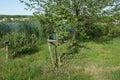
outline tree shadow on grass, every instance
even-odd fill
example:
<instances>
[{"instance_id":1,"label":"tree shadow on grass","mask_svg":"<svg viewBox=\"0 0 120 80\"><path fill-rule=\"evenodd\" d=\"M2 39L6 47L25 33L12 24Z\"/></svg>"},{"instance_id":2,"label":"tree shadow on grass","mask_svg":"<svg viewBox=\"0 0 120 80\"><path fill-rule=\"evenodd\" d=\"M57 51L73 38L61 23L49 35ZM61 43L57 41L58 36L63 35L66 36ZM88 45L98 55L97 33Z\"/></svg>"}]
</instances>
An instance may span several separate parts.
<instances>
[{"instance_id":1,"label":"tree shadow on grass","mask_svg":"<svg viewBox=\"0 0 120 80\"><path fill-rule=\"evenodd\" d=\"M117 37L112 37L104 36L100 36L102 37L97 37L86 39L82 40L78 40L77 39L78 43L84 42L82 43L87 42L91 42L91 41L96 43L103 44L108 43L114 39L115 38Z\"/></svg>"},{"instance_id":2,"label":"tree shadow on grass","mask_svg":"<svg viewBox=\"0 0 120 80\"><path fill-rule=\"evenodd\" d=\"M93 40L95 43L106 44L113 40L113 38L111 37L104 36L102 37L93 39Z\"/></svg>"},{"instance_id":3,"label":"tree shadow on grass","mask_svg":"<svg viewBox=\"0 0 120 80\"><path fill-rule=\"evenodd\" d=\"M71 46L68 47L66 52L62 54L60 58L61 58L61 62L65 63L63 64L65 65L69 64L74 58L74 57L76 54L80 54L80 50L83 48L87 49L91 49L85 46L86 45L82 45L75 43L73 44L75 45ZM81 58L82 58L82 57L81 56Z\"/></svg>"},{"instance_id":4,"label":"tree shadow on grass","mask_svg":"<svg viewBox=\"0 0 120 80\"><path fill-rule=\"evenodd\" d=\"M33 47L28 49L22 50L24 51L19 52L12 57L14 59L20 57L18 58L23 57L27 55L31 55L40 51L40 50L41 49L36 46Z\"/></svg>"},{"instance_id":5,"label":"tree shadow on grass","mask_svg":"<svg viewBox=\"0 0 120 80\"><path fill-rule=\"evenodd\" d=\"M63 64L65 60L66 61L65 64L63 65L66 65L70 63L74 58L74 57L76 54L80 54L82 56L80 57L81 59L84 58L84 54L81 54L80 50L81 52L81 49L85 49L89 50L87 49L91 50L91 48L90 48L85 45L78 44L80 43L80 41L76 43L72 46L69 46L67 52L63 53L61 56L61 62L63 62ZM115 38L111 37L107 37L105 36L103 37L91 39L85 40L81 42L85 43L83 42L88 42L88 43L92 41L93 42L94 42L98 44L108 44Z\"/></svg>"}]
</instances>

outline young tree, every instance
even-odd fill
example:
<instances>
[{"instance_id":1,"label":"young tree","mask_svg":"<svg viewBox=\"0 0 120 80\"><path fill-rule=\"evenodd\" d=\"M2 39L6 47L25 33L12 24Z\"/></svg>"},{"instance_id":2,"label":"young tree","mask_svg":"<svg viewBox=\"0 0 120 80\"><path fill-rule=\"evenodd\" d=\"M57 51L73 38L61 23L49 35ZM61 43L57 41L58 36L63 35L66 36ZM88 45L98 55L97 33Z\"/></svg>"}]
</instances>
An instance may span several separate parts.
<instances>
[{"instance_id":1,"label":"young tree","mask_svg":"<svg viewBox=\"0 0 120 80\"><path fill-rule=\"evenodd\" d=\"M29 7L26 9L34 10L34 13L33 14L38 16L38 15L42 16L41 15L45 17L39 19L42 24L45 25L42 27L45 27L48 32L56 31L56 33L58 33L65 30L65 29L69 27L69 28L73 29L71 40L71 45L73 45L76 38L76 34L81 27L89 26L93 21L94 23L95 18L97 18L97 16L101 16L102 15L102 11L105 7L110 5L114 3L114 0L19 0ZM62 28L61 30L61 26L64 26L63 30Z\"/></svg>"},{"instance_id":2,"label":"young tree","mask_svg":"<svg viewBox=\"0 0 120 80\"><path fill-rule=\"evenodd\" d=\"M21 0L19 1L26 3L24 4L28 6L27 10L28 9L32 9L34 10L34 14L37 15L45 15L46 19L47 19L45 23L43 24L49 24L49 27L53 29L53 28L59 30L57 29L60 28L61 23L63 25L72 24L68 26L72 27L70 26L72 26L74 30L73 29L73 34L71 40L71 46L74 42L77 31L81 26L80 27L80 22L84 23L85 24L89 22L89 21L93 22L92 21L94 18L95 17L102 15L101 10L102 12L102 9L114 3L114 0ZM53 27L53 23L55 26Z\"/></svg>"}]
</instances>

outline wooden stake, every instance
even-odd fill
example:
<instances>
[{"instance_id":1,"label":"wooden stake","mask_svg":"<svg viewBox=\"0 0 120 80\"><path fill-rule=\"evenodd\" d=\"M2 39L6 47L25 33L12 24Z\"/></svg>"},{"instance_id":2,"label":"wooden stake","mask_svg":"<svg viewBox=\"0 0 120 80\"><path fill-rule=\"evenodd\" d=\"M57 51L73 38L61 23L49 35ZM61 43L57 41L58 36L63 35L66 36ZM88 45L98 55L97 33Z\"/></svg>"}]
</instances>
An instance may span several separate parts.
<instances>
[{"instance_id":1,"label":"wooden stake","mask_svg":"<svg viewBox=\"0 0 120 80\"><path fill-rule=\"evenodd\" d=\"M58 39L57 37L55 49L56 59L56 67L59 68L60 64L60 60L59 47ZM58 38L57 32L56 35Z\"/></svg>"},{"instance_id":2,"label":"wooden stake","mask_svg":"<svg viewBox=\"0 0 120 80\"><path fill-rule=\"evenodd\" d=\"M51 62L54 68L54 62L51 49L49 41L48 42L48 47L50 54Z\"/></svg>"},{"instance_id":3,"label":"wooden stake","mask_svg":"<svg viewBox=\"0 0 120 80\"><path fill-rule=\"evenodd\" d=\"M7 45L5 49L6 51L6 60L8 60L8 55L9 57L8 52L8 47Z\"/></svg>"}]
</instances>

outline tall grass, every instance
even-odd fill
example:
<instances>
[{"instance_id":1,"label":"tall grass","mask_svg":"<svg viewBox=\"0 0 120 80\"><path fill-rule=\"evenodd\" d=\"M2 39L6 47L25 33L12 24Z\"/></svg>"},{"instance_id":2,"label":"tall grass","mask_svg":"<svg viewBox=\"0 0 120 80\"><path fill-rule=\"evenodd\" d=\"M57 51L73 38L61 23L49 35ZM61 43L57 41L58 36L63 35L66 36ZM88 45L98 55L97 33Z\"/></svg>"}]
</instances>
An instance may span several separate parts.
<instances>
[{"instance_id":1,"label":"tall grass","mask_svg":"<svg viewBox=\"0 0 120 80\"><path fill-rule=\"evenodd\" d=\"M109 80L119 80L120 78L120 68L119 70L109 71L111 72L106 72L104 76L106 76L106 78L104 79Z\"/></svg>"}]
</instances>

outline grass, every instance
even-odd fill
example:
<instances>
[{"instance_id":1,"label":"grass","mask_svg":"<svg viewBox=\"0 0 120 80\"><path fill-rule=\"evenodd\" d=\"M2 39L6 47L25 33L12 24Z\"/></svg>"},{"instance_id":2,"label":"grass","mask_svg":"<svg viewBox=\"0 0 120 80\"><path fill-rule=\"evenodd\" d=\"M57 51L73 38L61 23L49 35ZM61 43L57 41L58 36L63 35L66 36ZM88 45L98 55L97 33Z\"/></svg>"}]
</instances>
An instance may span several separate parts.
<instances>
[{"instance_id":1,"label":"grass","mask_svg":"<svg viewBox=\"0 0 120 80\"><path fill-rule=\"evenodd\" d=\"M80 47L78 53L74 54L69 54L67 57L66 61L63 60L62 65L60 69L56 70L53 69L51 64L48 49L47 44L42 44L44 45L39 46L39 51L34 53L35 54L26 55L18 57L14 58L16 59L11 59L6 62L5 57L5 53L4 49L1 49L0 52L0 80L119 80L120 78L120 38L116 38L114 39L104 43L92 41L79 43L79 44L84 47ZM64 49L64 47L59 48L62 49ZM66 50L64 50L60 52L64 52Z\"/></svg>"}]
</instances>

